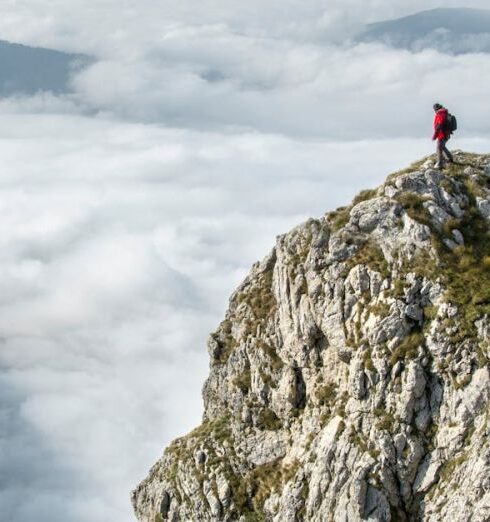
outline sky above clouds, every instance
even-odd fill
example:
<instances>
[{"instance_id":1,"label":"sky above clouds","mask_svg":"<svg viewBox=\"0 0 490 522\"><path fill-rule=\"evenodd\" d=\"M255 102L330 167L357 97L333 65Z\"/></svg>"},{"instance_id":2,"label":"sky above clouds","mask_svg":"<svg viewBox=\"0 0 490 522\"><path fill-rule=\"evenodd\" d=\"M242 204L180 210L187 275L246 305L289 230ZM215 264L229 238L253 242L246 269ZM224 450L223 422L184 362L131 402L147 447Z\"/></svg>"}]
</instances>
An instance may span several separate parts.
<instances>
[{"instance_id":1,"label":"sky above clouds","mask_svg":"<svg viewBox=\"0 0 490 522\"><path fill-rule=\"evenodd\" d=\"M200 394L207 371L206 337L222 318L230 294L256 260L266 255L279 235L302 221L348 203L357 191L380 184L388 174L431 152L431 103L446 103L458 116L460 127L451 146L486 153L490 148L490 110L486 103L490 75L490 54L445 55L429 48L416 53L375 44L354 44L352 39L365 24L439 6L437 2L372 0L254 1L232 4L228 1L178 2L123 1L7 0L0 21L0 39L96 56L97 62L72 78L73 93L56 96L48 93L0 99L0 434L0 514L8 522L101 522L134 520L128 495L170 441L198 424L202 410ZM448 0L444 7L458 7L459 3ZM485 2L474 2L469 7L486 7Z\"/></svg>"}]
</instances>

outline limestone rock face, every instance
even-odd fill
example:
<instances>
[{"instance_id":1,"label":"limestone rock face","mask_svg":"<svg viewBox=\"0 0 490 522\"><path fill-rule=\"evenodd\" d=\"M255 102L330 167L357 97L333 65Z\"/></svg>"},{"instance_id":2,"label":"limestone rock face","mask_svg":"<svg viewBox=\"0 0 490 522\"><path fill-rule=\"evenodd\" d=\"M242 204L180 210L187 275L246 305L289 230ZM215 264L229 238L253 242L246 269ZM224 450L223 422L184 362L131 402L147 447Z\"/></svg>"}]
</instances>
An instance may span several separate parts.
<instances>
[{"instance_id":1,"label":"limestone rock face","mask_svg":"<svg viewBox=\"0 0 490 522\"><path fill-rule=\"evenodd\" d=\"M383 187L359 194L350 206L308 221L281 237L265 260L254 265L249 275L231 297L225 319L209 339L210 373L203 390L205 408L202 425L189 434L173 442L133 494L133 505L139 522L175 521L267 521L282 522L429 521L490 521L490 366L490 157L456 152L457 163L442 173L432 169L431 159L388 177Z\"/></svg>"}]
</instances>

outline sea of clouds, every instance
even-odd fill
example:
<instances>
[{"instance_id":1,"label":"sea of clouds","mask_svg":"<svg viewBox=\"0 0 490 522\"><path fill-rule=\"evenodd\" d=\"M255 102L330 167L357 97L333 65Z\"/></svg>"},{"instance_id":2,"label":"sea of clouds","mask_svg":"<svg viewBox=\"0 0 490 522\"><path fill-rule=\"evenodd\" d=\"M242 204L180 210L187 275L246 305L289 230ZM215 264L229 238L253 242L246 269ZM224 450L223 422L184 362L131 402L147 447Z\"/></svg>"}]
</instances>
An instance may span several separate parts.
<instances>
[{"instance_id":1,"label":"sea of clouds","mask_svg":"<svg viewBox=\"0 0 490 522\"><path fill-rule=\"evenodd\" d=\"M380 184L388 174L433 151L430 139L433 101L445 102L458 116L461 125L452 146L487 153L490 149L490 109L486 103L490 74L490 54L450 56L428 49L415 53L374 44L350 45L349 40L364 24L437 5L426 1L252 1L233 4L223 1L183 2L51 0L10 0L0 23L0 39L95 55L99 61L72 79L73 93L56 97L46 93L0 99L0 514L6 522L100 522L133 520L128 492L142 479L168 442L198 424L202 410L200 391L207 373L206 336L222 319L229 295L256 260L266 256L277 236L302 221L348 203L358 190Z\"/></svg>"}]
</instances>

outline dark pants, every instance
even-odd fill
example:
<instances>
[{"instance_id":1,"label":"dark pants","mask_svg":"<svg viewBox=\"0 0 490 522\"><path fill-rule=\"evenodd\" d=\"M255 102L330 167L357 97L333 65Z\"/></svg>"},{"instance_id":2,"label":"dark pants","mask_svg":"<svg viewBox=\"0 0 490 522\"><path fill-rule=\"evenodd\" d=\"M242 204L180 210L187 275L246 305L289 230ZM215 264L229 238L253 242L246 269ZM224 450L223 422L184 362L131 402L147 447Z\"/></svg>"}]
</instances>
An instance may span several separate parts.
<instances>
[{"instance_id":1,"label":"dark pants","mask_svg":"<svg viewBox=\"0 0 490 522\"><path fill-rule=\"evenodd\" d=\"M446 157L448 161L453 162L453 158L449 150L447 149L446 144L448 140L447 139L441 140L437 139L437 162L440 168L444 167L445 159Z\"/></svg>"}]
</instances>

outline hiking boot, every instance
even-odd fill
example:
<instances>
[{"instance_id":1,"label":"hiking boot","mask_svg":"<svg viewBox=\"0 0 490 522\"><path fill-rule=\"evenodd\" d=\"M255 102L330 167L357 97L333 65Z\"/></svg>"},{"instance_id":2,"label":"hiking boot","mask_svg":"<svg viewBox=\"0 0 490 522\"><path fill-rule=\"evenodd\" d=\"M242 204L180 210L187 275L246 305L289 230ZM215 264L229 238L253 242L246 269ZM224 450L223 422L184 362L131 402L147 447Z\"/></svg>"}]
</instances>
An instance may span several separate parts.
<instances>
[{"instance_id":1,"label":"hiking boot","mask_svg":"<svg viewBox=\"0 0 490 522\"><path fill-rule=\"evenodd\" d=\"M434 166L435 169L441 170L445 167L444 166L442 163L438 162L434 165Z\"/></svg>"}]
</instances>

